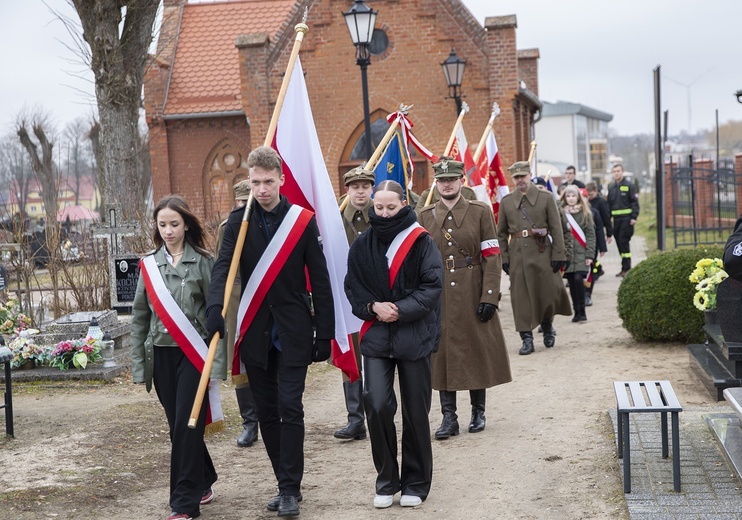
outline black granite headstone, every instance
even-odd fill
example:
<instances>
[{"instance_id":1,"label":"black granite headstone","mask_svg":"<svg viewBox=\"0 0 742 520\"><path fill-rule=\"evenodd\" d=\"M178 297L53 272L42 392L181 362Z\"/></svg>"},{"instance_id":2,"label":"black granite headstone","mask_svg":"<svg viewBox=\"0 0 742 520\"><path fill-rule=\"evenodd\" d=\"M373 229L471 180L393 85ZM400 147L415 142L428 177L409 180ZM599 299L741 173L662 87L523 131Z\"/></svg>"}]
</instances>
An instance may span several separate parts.
<instances>
[{"instance_id":1,"label":"black granite headstone","mask_svg":"<svg viewBox=\"0 0 742 520\"><path fill-rule=\"evenodd\" d=\"M717 306L718 320L724 340L728 343L742 343L742 308L742 282L731 278L727 278L717 286Z\"/></svg>"}]
</instances>

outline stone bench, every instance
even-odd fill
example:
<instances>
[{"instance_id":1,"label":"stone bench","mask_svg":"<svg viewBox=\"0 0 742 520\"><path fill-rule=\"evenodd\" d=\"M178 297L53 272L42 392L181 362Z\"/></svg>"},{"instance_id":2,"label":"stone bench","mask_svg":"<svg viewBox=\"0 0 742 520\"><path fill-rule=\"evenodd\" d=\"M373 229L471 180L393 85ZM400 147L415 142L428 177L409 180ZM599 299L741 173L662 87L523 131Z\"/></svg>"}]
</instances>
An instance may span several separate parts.
<instances>
[{"instance_id":1,"label":"stone bench","mask_svg":"<svg viewBox=\"0 0 742 520\"><path fill-rule=\"evenodd\" d=\"M630 458L630 413L660 412L661 418L662 458L668 458L668 436L667 413L671 413L672 427L673 471L674 490L680 493L680 456L679 433L679 413L682 408L669 381L615 381L614 387L617 403L617 427L618 458L623 459L624 469L624 493L631 493Z\"/></svg>"}]
</instances>

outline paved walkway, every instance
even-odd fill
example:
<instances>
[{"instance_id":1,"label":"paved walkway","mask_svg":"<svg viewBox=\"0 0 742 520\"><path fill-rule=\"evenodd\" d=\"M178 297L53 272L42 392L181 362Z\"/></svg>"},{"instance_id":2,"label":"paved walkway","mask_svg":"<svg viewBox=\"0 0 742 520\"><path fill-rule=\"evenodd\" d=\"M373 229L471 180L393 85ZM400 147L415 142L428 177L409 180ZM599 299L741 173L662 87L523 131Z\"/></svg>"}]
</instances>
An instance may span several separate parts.
<instances>
[{"instance_id":1,"label":"paved walkway","mask_svg":"<svg viewBox=\"0 0 742 520\"><path fill-rule=\"evenodd\" d=\"M731 408L720 410L719 406L685 407L680 415L681 493L676 493L673 488L673 467L671 446L669 459L661 459L660 413L631 414L631 493L625 495L631 520L709 519L718 520L742 520L742 485L728 463L705 419L707 414L717 414L721 411L733 412ZM638 237L633 237L631 246L635 264L646 257L645 241ZM602 262L608 266L620 265L616 248L612 245ZM614 430L617 431L616 409L609 410ZM617 460L623 479L623 460ZM612 274L611 270L606 269L608 275Z\"/></svg>"}]
</instances>

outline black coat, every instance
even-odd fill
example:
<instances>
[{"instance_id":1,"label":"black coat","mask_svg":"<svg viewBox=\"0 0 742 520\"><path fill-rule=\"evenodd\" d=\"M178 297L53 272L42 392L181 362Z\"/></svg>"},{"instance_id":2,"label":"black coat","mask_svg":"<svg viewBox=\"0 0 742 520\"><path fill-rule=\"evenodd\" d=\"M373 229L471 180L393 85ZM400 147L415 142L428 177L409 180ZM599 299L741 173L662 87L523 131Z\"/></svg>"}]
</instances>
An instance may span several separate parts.
<instances>
[{"instance_id":1,"label":"black coat","mask_svg":"<svg viewBox=\"0 0 742 520\"><path fill-rule=\"evenodd\" d=\"M596 259L599 253L603 253L607 252L607 245L606 238L604 230L604 226L601 213L592 205L591 210L593 218L595 228L596 244Z\"/></svg>"},{"instance_id":2,"label":"black coat","mask_svg":"<svg viewBox=\"0 0 742 520\"><path fill-rule=\"evenodd\" d=\"M318 339L333 339L335 334L333 298L325 256L322 251L316 220L313 216L307 227L268 291L252 323L240 343L241 360L246 364L267 368L268 351L272 348L271 333L271 315L277 328L278 335L286 366L306 366L312 363L314 328ZM237 208L230 213L225 227L223 241L212 274L207 301L208 307L223 304L224 288L245 208ZM251 275L269 242L256 209L251 214L248 230L240 260L241 293L243 293ZM291 205L282 195L278 208L278 226L282 222ZM313 319L310 313L310 300L305 272L305 267L309 274L315 315Z\"/></svg>"},{"instance_id":3,"label":"black coat","mask_svg":"<svg viewBox=\"0 0 742 520\"><path fill-rule=\"evenodd\" d=\"M601 217L602 225L605 229L605 236L609 238L613 236L613 229L611 219L611 214L606 201L599 193L595 198L589 201L590 205L597 210Z\"/></svg>"},{"instance_id":4,"label":"black coat","mask_svg":"<svg viewBox=\"0 0 742 520\"><path fill-rule=\"evenodd\" d=\"M430 235L424 233L416 242L405 260L405 264L410 262L420 266L415 280L403 280L399 275L395 282L395 287L403 284L403 291L407 296L394 302L398 306L399 318L397 322L387 323L376 320L363 337L361 343L361 352L364 356L390 358L414 361L430 355L436 351L441 337L441 300L443 284L443 267L441 255ZM364 321L374 318L368 311L367 305L373 300L372 296L351 280L363 266L349 262L345 283L345 291L352 308L353 314ZM364 241L356 240L351 246L351 250L363 247ZM379 283L390 284L388 280L379 280ZM403 267L399 273L406 272Z\"/></svg>"}]
</instances>

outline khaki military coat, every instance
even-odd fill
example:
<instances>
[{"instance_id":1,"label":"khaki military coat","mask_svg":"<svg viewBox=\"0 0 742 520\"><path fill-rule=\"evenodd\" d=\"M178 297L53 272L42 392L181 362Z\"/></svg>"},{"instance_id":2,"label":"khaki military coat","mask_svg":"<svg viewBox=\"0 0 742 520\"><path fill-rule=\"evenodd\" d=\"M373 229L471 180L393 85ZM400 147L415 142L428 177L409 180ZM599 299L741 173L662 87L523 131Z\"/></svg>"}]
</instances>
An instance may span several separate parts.
<instances>
[{"instance_id":1,"label":"khaki military coat","mask_svg":"<svg viewBox=\"0 0 742 520\"><path fill-rule=\"evenodd\" d=\"M531 185L525 194L515 191L505 196L501 201L498 222L498 237L501 250L502 262L509 264L509 273L511 284L511 300L516 330L521 332L534 330L544 319L550 319L557 314L572 315L570 300L560 273L554 273L551 265L552 261L565 261L568 257L565 245L562 216L551 193ZM536 239L529 234L533 227L547 229L552 240L546 239L544 252L540 252ZM526 217L519 208L521 204L532 223ZM530 236L524 237L524 232Z\"/></svg>"},{"instance_id":2,"label":"khaki military coat","mask_svg":"<svg viewBox=\"0 0 742 520\"><path fill-rule=\"evenodd\" d=\"M497 312L489 322L481 322L476 312L480 303L499 305L500 297L501 263L500 255L496 254L482 258L481 249L483 241L496 240L493 213L486 203L475 201L469 201L461 197L451 211L440 201L421 210L419 218L421 224L428 230L442 254L444 265L444 286L442 302L442 334L439 349L432 357L432 385L434 389L452 391L482 389L509 382L512 378L506 345ZM466 258L461 249L481 263L467 267L451 268L452 260ZM444 229L452 236L458 246L444 236Z\"/></svg>"}]
</instances>

